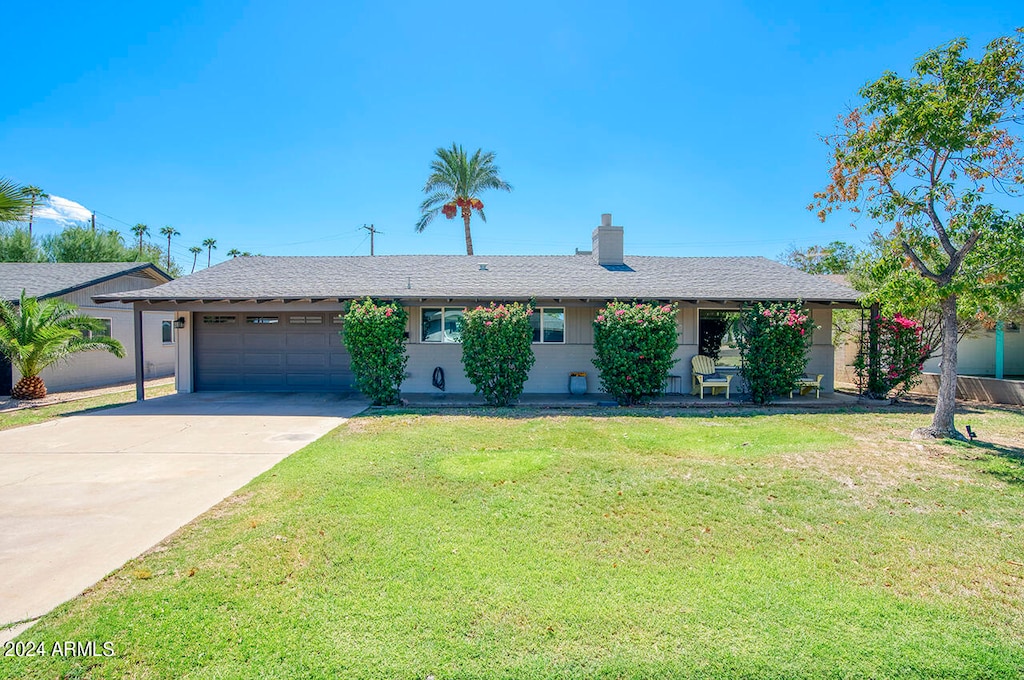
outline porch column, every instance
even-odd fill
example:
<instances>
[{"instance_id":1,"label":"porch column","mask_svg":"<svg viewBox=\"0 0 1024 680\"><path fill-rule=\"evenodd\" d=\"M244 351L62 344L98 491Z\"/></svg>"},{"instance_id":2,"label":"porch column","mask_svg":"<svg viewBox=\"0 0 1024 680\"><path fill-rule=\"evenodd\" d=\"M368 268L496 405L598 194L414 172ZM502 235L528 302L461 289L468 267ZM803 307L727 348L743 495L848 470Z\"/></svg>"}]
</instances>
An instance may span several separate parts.
<instances>
[{"instance_id":1,"label":"porch column","mask_svg":"<svg viewBox=\"0 0 1024 680\"><path fill-rule=\"evenodd\" d=\"M1004 375L1004 321L997 321L995 328L995 379L1003 379Z\"/></svg>"},{"instance_id":2,"label":"porch column","mask_svg":"<svg viewBox=\"0 0 1024 680\"><path fill-rule=\"evenodd\" d=\"M136 396L137 401L145 401L144 369L145 365L143 347L143 312L141 307L141 303L136 302L133 306L134 336L135 362Z\"/></svg>"}]
</instances>

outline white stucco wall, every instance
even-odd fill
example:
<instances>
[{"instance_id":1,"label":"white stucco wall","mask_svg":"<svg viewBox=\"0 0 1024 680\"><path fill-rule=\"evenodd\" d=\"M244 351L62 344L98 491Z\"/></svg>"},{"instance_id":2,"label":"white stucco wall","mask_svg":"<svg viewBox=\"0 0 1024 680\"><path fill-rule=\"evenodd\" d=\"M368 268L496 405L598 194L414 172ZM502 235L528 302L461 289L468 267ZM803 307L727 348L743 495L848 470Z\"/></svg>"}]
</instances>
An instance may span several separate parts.
<instances>
[{"instance_id":1,"label":"white stucco wall","mask_svg":"<svg viewBox=\"0 0 1024 680\"><path fill-rule=\"evenodd\" d=\"M996 332L980 330L966 336L958 343L957 354L958 373L962 375L993 376L995 371L995 350ZM1004 331L1004 375L1024 375L1024 331ZM936 373L940 371L941 354L928 359L924 367L925 372Z\"/></svg>"},{"instance_id":2,"label":"white stucco wall","mask_svg":"<svg viewBox=\"0 0 1024 680\"><path fill-rule=\"evenodd\" d=\"M68 360L44 369L41 374L49 392L56 392L104 386L133 381L135 377L135 360L133 315L130 307L90 305L78 307L81 313L100 318L109 318L111 322L111 336L122 344L126 356L120 359L105 351L86 352L70 356ZM172 319L169 312L146 312L143 317L144 355L146 379L172 375L174 371L175 349L173 344L164 344L161 340L161 321ZM13 369L13 383L17 382L21 376L17 370Z\"/></svg>"}]
</instances>

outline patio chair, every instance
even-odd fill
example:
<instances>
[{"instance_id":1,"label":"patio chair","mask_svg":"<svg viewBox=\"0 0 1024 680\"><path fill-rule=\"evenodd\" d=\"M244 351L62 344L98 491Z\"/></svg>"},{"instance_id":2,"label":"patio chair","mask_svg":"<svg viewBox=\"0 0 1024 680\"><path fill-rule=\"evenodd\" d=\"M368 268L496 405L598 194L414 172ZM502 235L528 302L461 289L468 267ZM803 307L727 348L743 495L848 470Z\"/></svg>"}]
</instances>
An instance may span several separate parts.
<instances>
[{"instance_id":1,"label":"patio chair","mask_svg":"<svg viewBox=\"0 0 1024 680\"><path fill-rule=\"evenodd\" d=\"M724 375L716 372L714 361L710 356L696 355L691 359L692 369L692 389L691 394L699 394L701 399L704 399L704 389L710 389L713 396L724 390L725 398L729 400L730 386L733 375Z\"/></svg>"},{"instance_id":2,"label":"patio chair","mask_svg":"<svg viewBox=\"0 0 1024 680\"><path fill-rule=\"evenodd\" d=\"M816 398L820 398L820 384L824 376L823 374L816 374L815 376L807 375L803 375L797 380L796 387L799 391L800 396L804 396L812 390L816 391ZM793 399L793 389L789 394L790 398Z\"/></svg>"}]
</instances>

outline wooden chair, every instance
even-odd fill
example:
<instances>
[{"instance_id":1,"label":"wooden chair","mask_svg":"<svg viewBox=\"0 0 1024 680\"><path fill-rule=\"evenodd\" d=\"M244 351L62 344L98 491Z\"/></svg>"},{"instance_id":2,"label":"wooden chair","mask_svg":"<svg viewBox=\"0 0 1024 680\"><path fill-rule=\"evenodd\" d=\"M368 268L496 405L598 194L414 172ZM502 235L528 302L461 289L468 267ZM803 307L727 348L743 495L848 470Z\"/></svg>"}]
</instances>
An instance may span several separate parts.
<instances>
[{"instance_id":1,"label":"wooden chair","mask_svg":"<svg viewBox=\"0 0 1024 680\"><path fill-rule=\"evenodd\" d=\"M729 400L730 390L730 385L733 375L723 375L716 372L714 361L710 356L696 355L691 359L692 371L692 389L691 394L699 394L701 399L704 399L704 389L710 389L713 397L724 389L725 398Z\"/></svg>"},{"instance_id":2,"label":"wooden chair","mask_svg":"<svg viewBox=\"0 0 1024 680\"><path fill-rule=\"evenodd\" d=\"M799 390L800 396L804 396L812 390L816 391L816 398L820 398L820 384L824 376L823 374L816 374L815 376L803 375L797 381L796 386ZM789 396L792 400L793 396L793 391L790 391Z\"/></svg>"}]
</instances>

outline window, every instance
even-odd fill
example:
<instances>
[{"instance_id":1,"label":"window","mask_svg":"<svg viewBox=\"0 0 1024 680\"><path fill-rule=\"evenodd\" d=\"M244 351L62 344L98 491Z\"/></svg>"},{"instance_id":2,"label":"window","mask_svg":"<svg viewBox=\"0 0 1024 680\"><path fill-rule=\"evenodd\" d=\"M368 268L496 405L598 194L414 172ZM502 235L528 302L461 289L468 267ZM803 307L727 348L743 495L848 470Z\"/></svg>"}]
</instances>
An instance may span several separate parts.
<instances>
[{"instance_id":1,"label":"window","mask_svg":"<svg viewBox=\"0 0 1024 680\"><path fill-rule=\"evenodd\" d=\"M102 326L100 330L88 331L88 338L107 337L111 337L111 330L112 322L110 318L97 318L96 321L100 322Z\"/></svg>"},{"instance_id":2,"label":"window","mask_svg":"<svg viewBox=\"0 0 1024 680\"><path fill-rule=\"evenodd\" d=\"M173 344L173 328L171 320L163 320L161 323L161 339L163 344Z\"/></svg>"},{"instance_id":3,"label":"window","mask_svg":"<svg viewBox=\"0 0 1024 680\"><path fill-rule=\"evenodd\" d=\"M423 342L461 342L461 322L465 308L443 307L441 308L422 308L422 333L421 338Z\"/></svg>"},{"instance_id":4,"label":"window","mask_svg":"<svg viewBox=\"0 0 1024 680\"><path fill-rule=\"evenodd\" d=\"M246 316L246 324L265 325L277 324L279 321L279 317L275 316Z\"/></svg>"},{"instance_id":5,"label":"window","mask_svg":"<svg viewBox=\"0 0 1024 680\"><path fill-rule=\"evenodd\" d=\"M236 317L233 315L203 315L203 324L232 324L236 323Z\"/></svg>"},{"instance_id":6,"label":"window","mask_svg":"<svg viewBox=\"0 0 1024 680\"><path fill-rule=\"evenodd\" d=\"M289 317L289 324L300 325L319 325L323 323L323 317L320 315L293 315Z\"/></svg>"},{"instance_id":7,"label":"window","mask_svg":"<svg viewBox=\"0 0 1024 680\"><path fill-rule=\"evenodd\" d=\"M530 321L533 328L533 343L565 343L565 308L553 308L545 307L535 309Z\"/></svg>"},{"instance_id":8,"label":"window","mask_svg":"<svg viewBox=\"0 0 1024 680\"><path fill-rule=\"evenodd\" d=\"M698 340L698 353L713 358L717 366L740 366L740 361L738 347L733 329L734 324L739 315L736 311L701 309L699 313Z\"/></svg>"}]
</instances>

